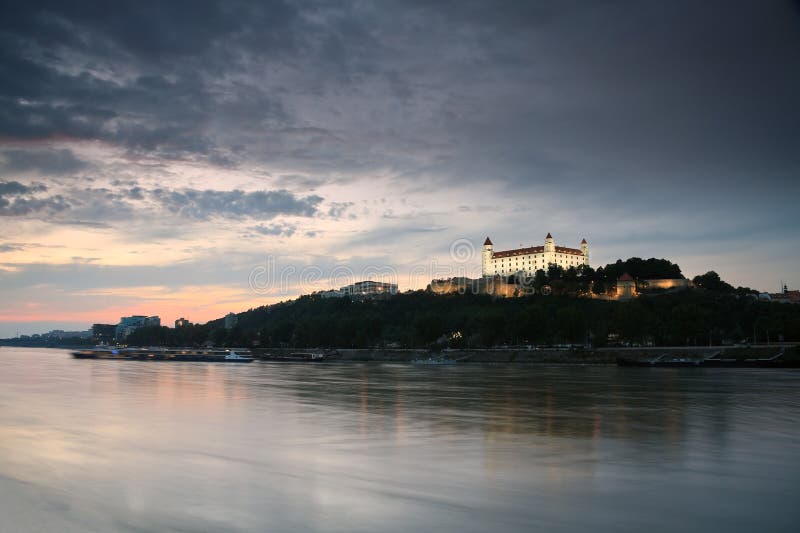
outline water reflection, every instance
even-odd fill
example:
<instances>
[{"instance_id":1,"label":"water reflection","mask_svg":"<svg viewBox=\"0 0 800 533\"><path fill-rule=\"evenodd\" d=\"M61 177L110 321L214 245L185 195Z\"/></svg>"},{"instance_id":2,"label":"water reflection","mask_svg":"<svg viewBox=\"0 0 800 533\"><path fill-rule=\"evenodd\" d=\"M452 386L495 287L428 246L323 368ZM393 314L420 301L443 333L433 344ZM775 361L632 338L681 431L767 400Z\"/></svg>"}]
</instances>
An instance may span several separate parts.
<instances>
[{"instance_id":1,"label":"water reflection","mask_svg":"<svg viewBox=\"0 0 800 533\"><path fill-rule=\"evenodd\" d=\"M800 374L791 371L591 368L587 367L416 367L404 365L202 364L71 360L64 351L4 349L0 349L0 511L22 530L83 531L209 531L404 531L411 529L451 531L566 531L605 530L708 531L793 530L799 517L794 504L800 492L798 390Z\"/></svg>"}]
</instances>

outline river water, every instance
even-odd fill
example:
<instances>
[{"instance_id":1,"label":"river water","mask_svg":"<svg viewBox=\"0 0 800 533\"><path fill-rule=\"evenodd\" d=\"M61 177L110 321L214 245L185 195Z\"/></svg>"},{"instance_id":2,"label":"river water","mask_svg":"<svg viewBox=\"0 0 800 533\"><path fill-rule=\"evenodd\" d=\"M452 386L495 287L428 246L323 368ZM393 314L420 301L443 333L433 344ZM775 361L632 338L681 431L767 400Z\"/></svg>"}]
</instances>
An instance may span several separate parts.
<instances>
[{"instance_id":1,"label":"river water","mask_svg":"<svg viewBox=\"0 0 800 533\"><path fill-rule=\"evenodd\" d=\"M540 366L531 367L493 366L414 367L409 365L252 363L248 365L73 360L62 350L0 348L0 531L158 531L247 531L482 532L495 531L706 532L798 531L800 519L800 372L788 370L621 369L614 367Z\"/></svg>"}]
</instances>

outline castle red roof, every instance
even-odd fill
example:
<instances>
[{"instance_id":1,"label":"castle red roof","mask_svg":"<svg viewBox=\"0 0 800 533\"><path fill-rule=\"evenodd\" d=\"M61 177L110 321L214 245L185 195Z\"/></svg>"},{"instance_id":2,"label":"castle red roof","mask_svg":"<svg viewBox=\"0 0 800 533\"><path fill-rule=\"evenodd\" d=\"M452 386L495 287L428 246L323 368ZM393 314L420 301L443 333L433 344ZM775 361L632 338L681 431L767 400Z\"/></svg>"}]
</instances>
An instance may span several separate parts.
<instances>
[{"instance_id":1,"label":"castle red roof","mask_svg":"<svg viewBox=\"0 0 800 533\"><path fill-rule=\"evenodd\" d=\"M495 252L494 251L493 258L512 257L510 256L526 255L538 253L542 253L544 250L544 246L535 246L537 247L532 247L509 250L505 251Z\"/></svg>"},{"instance_id":2,"label":"castle red roof","mask_svg":"<svg viewBox=\"0 0 800 533\"><path fill-rule=\"evenodd\" d=\"M618 278L618 281L634 281L634 277L633 279L626 271L623 275Z\"/></svg>"},{"instance_id":3,"label":"castle red roof","mask_svg":"<svg viewBox=\"0 0 800 533\"><path fill-rule=\"evenodd\" d=\"M551 239L553 238L550 232L549 231L546 237L546 239Z\"/></svg>"},{"instance_id":4,"label":"castle red roof","mask_svg":"<svg viewBox=\"0 0 800 533\"><path fill-rule=\"evenodd\" d=\"M484 246L489 245L493 245L493 244L489 237L487 236L486 240L485 238Z\"/></svg>"},{"instance_id":5,"label":"castle red roof","mask_svg":"<svg viewBox=\"0 0 800 533\"><path fill-rule=\"evenodd\" d=\"M583 238L581 242L581 244L587 244L587 242L585 238Z\"/></svg>"},{"instance_id":6,"label":"castle red roof","mask_svg":"<svg viewBox=\"0 0 800 533\"><path fill-rule=\"evenodd\" d=\"M534 246L536 247L531 247L495 252L493 254L493 258L499 258L542 253L544 252L544 246ZM555 253L583 256L583 252L578 249L555 246Z\"/></svg>"},{"instance_id":7,"label":"castle red roof","mask_svg":"<svg viewBox=\"0 0 800 533\"><path fill-rule=\"evenodd\" d=\"M569 254L576 255L583 255L583 252L581 250L572 248L555 246L555 249L557 253Z\"/></svg>"}]
</instances>

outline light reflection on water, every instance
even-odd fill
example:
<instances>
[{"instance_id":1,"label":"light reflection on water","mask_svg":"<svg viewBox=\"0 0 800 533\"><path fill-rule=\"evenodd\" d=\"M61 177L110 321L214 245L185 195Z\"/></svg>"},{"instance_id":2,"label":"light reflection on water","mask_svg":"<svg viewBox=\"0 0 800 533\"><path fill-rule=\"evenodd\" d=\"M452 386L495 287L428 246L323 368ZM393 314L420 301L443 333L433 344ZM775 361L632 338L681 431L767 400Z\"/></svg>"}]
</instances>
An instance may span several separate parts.
<instances>
[{"instance_id":1,"label":"light reflection on water","mask_svg":"<svg viewBox=\"0 0 800 533\"><path fill-rule=\"evenodd\" d=\"M72 360L66 351L1 348L0 353L0 510L2 531L526 531L794 531L800 518L796 503L800 494L800 373L794 371L631 369L608 367L416 367L403 365L203 364Z\"/></svg>"}]
</instances>

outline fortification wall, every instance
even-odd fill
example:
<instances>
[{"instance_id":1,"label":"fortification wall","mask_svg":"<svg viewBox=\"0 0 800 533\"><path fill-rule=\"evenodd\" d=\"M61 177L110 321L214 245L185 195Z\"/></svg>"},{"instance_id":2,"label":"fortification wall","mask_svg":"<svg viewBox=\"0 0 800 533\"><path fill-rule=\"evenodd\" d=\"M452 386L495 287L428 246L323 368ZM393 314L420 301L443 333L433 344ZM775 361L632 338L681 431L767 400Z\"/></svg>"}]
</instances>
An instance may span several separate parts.
<instances>
[{"instance_id":1,"label":"fortification wall","mask_svg":"<svg viewBox=\"0 0 800 533\"><path fill-rule=\"evenodd\" d=\"M484 278L480 279L460 278L455 278L444 280L433 280L428 287L431 292L442 295L447 294L485 294L498 297L507 298L514 297L520 295L522 288L513 283L509 283L500 278Z\"/></svg>"}]
</instances>

